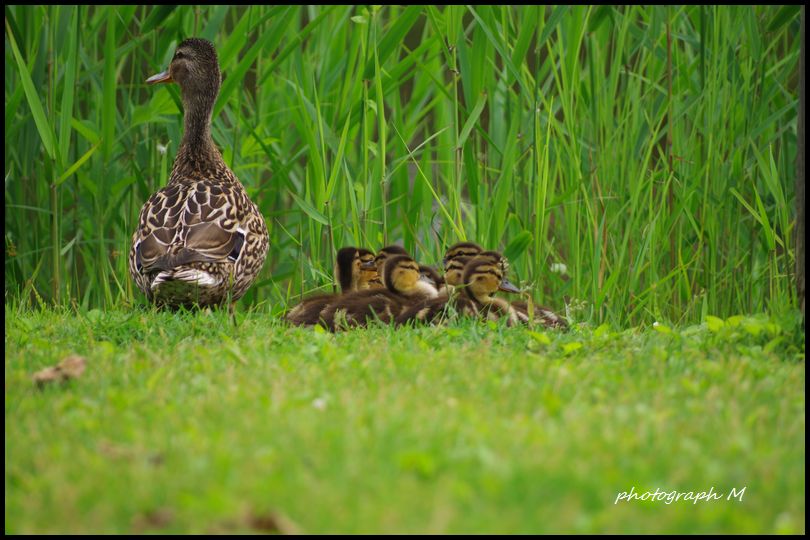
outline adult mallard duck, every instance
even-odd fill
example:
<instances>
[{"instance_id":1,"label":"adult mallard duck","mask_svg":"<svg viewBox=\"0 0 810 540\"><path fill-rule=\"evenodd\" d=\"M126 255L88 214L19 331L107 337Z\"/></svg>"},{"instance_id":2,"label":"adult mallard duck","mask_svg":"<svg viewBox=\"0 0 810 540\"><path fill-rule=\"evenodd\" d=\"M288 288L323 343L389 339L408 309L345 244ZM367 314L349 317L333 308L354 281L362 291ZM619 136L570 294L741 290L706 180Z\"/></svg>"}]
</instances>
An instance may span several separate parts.
<instances>
[{"instance_id":1,"label":"adult mallard duck","mask_svg":"<svg viewBox=\"0 0 810 540\"><path fill-rule=\"evenodd\" d=\"M180 87L184 109L184 132L167 185L151 196L141 209L129 256L130 273L140 290L154 303L171 307L198 305L204 306L221 304L227 300L235 301L243 295L256 278L264 263L268 248L268 233L265 220L238 179L225 163L211 136L211 115L220 88L221 77L214 45L205 39L189 38L178 45L168 70L146 79L151 84L176 82Z\"/></svg>"}]
</instances>

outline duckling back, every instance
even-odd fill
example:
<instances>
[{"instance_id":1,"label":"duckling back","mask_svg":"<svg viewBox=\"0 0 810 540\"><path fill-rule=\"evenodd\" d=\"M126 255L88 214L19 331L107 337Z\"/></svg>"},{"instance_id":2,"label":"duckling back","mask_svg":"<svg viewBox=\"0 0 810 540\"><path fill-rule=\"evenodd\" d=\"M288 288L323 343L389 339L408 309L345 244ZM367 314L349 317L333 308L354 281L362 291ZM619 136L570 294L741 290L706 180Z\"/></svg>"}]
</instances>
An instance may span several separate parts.
<instances>
[{"instance_id":1,"label":"duckling back","mask_svg":"<svg viewBox=\"0 0 810 540\"><path fill-rule=\"evenodd\" d=\"M528 301L516 301L511 303L516 312L520 321L527 324L538 324L550 328L555 328L565 330L569 328L568 322L562 317L550 309L532 302L531 308Z\"/></svg>"}]
</instances>

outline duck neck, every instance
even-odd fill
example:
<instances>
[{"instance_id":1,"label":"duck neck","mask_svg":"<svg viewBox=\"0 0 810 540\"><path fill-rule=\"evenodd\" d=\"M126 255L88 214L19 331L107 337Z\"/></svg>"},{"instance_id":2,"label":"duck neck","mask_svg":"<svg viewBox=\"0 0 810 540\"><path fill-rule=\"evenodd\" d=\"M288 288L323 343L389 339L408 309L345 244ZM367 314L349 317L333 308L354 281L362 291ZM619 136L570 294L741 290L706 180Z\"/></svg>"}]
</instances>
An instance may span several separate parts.
<instances>
[{"instance_id":1,"label":"duck neck","mask_svg":"<svg viewBox=\"0 0 810 540\"><path fill-rule=\"evenodd\" d=\"M184 110L184 132L180 147L178 158L182 155L196 162L215 161L222 156L211 138L211 119L215 98L197 95L193 98L183 97Z\"/></svg>"}]
</instances>

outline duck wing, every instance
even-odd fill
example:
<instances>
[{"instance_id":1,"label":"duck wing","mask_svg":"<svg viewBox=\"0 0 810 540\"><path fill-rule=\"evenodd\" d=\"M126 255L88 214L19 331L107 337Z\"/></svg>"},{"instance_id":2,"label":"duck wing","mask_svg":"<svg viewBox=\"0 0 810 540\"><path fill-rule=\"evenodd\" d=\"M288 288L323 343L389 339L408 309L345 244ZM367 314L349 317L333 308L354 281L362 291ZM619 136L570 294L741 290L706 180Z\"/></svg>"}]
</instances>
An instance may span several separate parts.
<instances>
[{"instance_id":1,"label":"duck wing","mask_svg":"<svg viewBox=\"0 0 810 540\"><path fill-rule=\"evenodd\" d=\"M140 273L151 274L162 271L167 271L196 262L237 261L245 240L245 230L241 226L241 221L236 202L240 195L234 187L203 180L188 184L177 183L169 185L155 193L142 208L139 227L136 233L133 246L136 271Z\"/></svg>"}]
</instances>

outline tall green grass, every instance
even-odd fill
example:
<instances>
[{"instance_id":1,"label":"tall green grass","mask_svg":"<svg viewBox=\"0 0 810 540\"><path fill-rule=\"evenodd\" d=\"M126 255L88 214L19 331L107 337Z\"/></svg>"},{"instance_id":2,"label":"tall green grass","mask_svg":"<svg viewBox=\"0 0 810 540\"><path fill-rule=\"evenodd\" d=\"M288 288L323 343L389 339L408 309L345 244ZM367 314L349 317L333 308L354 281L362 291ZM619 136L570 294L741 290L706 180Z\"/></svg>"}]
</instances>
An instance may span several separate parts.
<instances>
[{"instance_id":1,"label":"tall green grass","mask_svg":"<svg viewBox=\"0 0 810 540\"><path fill-rule=\"evenodd\" d=\"M182 115L178 87L147 88L143 80L166 66L178 41L193 34L215 41L224 77L211 131L224 156L268 219L272 246L261 277L241 302L260 310L279 311L301 293L330 284L333 247L356 243L373 248L398 240L425 262L437 262L446 246L464 238L507 251L516 279L531 287L536 300L561 308L564 300L581 308L575 318L630 324L655 320L695 321L706 315L786 309L795 305L792 278L799 37L799 7L422 6L126 7L6 7L5 128L5 298L20 305L59 304L100 307L143 302L128 276L126 256L140 205L166 180L181 135ZM551 272L552 264L565 264L567 274Z\"/></svg>"}]
</instances>

